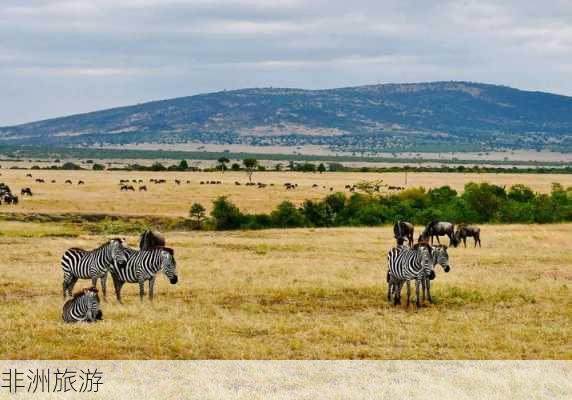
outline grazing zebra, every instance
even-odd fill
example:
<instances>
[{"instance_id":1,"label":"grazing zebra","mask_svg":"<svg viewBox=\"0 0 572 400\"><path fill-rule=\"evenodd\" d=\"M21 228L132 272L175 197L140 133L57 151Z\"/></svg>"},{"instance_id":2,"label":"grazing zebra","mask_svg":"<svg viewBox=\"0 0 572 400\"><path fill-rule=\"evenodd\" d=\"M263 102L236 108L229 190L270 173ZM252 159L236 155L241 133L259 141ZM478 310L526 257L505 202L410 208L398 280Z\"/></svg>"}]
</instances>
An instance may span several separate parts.
<instances>
[{"instance_id":1,"label":"grazing zebra","mask_svg":"<svg viewBox=\"0 0 572 400\"><path fill-rule=\"evenodd\" d=\"M144 283L149 280L149 299L153 300L153 291L157 273L162 270L169 280L171 284L176 284L178 280L176 269L176 264L173 250L166 247L157 247L146 250L139 250L127 249L128 261L124 268L119 268L115 267L111 269L111 274L113 279L117 301L121 304L121 289L125 283L138 283L140 291L140 298L142 301L145 294Z\"/></svg>"},{"instance_id":2,"label":"grazing zebra","mask_svg":"<svg viewBox=\"0 0 572 400\"><path fill-rule=\"evenodd\" d=\"M127 262L127 256L121 238L112 239L95 250L89 251L77 248L71 248L66 251L62 257L61 264L64 276L63 281L63 295L65 299L67 293L70 297L74 286L78 279L91 279L94 287L97 285L97 279L101 279L102 288L105 300L106 296L106 285L107 273L111 265L122 268Z\"/></svg>"},{"instance_id":3,"label":"grazing zebra","mask_svg":"<svg viewBox=\"0 0 572 400\"><path fill-rule=\"evenodd\" d=\"M90 322L94 322L98 320L102 320L102 312L100 308L100 302L97 289L94 286L83 290L74 294L72 298L64 303L62 317L65 323L73 323L83 321Z\"/></svg>"},{"instance_id":4,"label":"grazing zebra","mask_svg":"<svg viewBox=\"0 0 572 400\"><path fill-rule=\"evenodd\" d=\"M388 274L387 276L389 288L388 293L388 300L392 294L396 305L401 303L401 287L407 282L407 305L410 305L410 281L415 279L416 285L416 304L418 307L421 305L419 293L419 285L425 286L426 278L432 277L433 263L431 251L431 247L425 244L417 244L412 248L404 246L393 248L388 252Z\"/></svg>"}]
</instances>

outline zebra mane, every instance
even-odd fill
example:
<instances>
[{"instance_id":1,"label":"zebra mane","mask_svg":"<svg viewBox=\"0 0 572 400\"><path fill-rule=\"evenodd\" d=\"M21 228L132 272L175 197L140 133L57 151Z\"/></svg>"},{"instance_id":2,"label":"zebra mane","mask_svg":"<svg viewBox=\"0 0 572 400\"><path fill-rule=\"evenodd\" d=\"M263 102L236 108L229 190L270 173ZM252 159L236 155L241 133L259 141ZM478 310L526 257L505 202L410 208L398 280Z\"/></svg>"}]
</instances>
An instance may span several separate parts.
<instances>
[{"instance_id":1,"label":"zebra mane","mask_svg":"<svg viewBox=\"0 0 572 400\"><path fill-rule=\"evenodd\" d=\"M108 245L114 240L118 240L122 242L123 242L123 239L121 238L113 238L109 240L97 247L95 250L102 248ZM74 248L69 248L68 250L80 251L84 252L88 252L91 250L85 250L87 249L76 247L72 247Z\"/></svg>"}]
</instances>

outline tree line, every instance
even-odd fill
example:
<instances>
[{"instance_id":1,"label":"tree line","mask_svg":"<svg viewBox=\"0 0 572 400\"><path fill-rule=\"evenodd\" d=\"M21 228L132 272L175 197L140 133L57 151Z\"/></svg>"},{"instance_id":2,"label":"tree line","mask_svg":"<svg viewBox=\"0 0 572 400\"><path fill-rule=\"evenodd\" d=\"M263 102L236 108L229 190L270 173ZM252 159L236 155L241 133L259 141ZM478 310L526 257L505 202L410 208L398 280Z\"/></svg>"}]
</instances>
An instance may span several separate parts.
<instances>
[{"instance_id":1,"label":"tree line","mask_svg":"<svg viewBox=\"0 0 572 400\"><path fill-rule=\"evenodd\" d=\"M393 194L374 195L365 193L356 193L349 195L342 193L334 193L321 200L306 200L299 207L289 201L281 202L271 213L244 213L224 195L214 200L210 217L206 217L206 210L200 203L193 204L190 211L190 219L196 229L213 229L218 230L351 226L375 226L393 223L397 220L405 220L420 225L424 225L433 220L442 220L457 223L551 223L572 221L572 187L565 188L555 182L549 194L537 193L521 183L508 188L488 183L467 183L462 194L447 186L427 190L423 188L412 188Z\"/></svg>"}]
</instances>

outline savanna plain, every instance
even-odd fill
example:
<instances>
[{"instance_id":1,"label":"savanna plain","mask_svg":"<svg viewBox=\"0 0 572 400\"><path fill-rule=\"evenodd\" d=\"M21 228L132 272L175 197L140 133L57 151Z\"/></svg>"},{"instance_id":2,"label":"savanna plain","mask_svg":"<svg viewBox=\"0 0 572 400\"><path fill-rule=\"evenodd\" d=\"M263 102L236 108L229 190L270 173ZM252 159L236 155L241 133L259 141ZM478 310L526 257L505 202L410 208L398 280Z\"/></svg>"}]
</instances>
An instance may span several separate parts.
<instances>
[{"instance_id":1,"label":"savanna plain","mask_svg":"<svg viewBox=\"0 0 572 400\"><path fill-rule=\"evenodd\" d=\"M125 305L116 303L110 278L106 302L101 303L105 321L94 324L65 324L61 321L62 297L60 257L68 247L94 248L116 235L93 234L72 221L29 222L4 218L0 223L0 357L4 359L473 359L572 359L572 224L536 225L482 225L482 248L462 247L449 249L451 272L445 273L439 266L432 287L434 303L420 308L391 305L386 299L386 252L394 243L392 227L272 230L216 232L212 231L164 232L168 245L175 249L179 282L171 286L163 275L156 284L154 302L139 300L137 285L126 285L122 293ZM286 198L298 203L307 198L322 198L333 189L343 191L344 185L381 178L388 184L403 184L403 174L334 174L256 173L253 180L276 185L265 189L234 185L234 181L246 182L245 173L144 173L73 171L30 171L48 183L36 183L22 170L3 170L0 179L18 193L21 187L31 187L35 196L21 200L19 206L0 206L3 214L111 213L121 215L185 216L192 202L202 202L207 208L216 196L227 195L242 209L253 212L269 210ZM503 184L524 183L541 192L549 192L552 181L572 186L572 179L569 175L471 174L409 174L407 185L431 187L447 184L459 190L470 180ZM142 179L149 192L120 193L118 179ZM133 233L124 236L131 247L137 247L138 236ZM167 184L153 186L148 179L166 177ZM281 186L284 182L299 183L298 189L287 191ZM200 180L222 180L222 185L200 185ZM89 281L79 281L75 289L89 286ZM72 185L64 184L65 179L74 180ZM86 185L76 185L80 178ZM180 178L181 186L172 182Z\"/></svg>"}]
</instances>

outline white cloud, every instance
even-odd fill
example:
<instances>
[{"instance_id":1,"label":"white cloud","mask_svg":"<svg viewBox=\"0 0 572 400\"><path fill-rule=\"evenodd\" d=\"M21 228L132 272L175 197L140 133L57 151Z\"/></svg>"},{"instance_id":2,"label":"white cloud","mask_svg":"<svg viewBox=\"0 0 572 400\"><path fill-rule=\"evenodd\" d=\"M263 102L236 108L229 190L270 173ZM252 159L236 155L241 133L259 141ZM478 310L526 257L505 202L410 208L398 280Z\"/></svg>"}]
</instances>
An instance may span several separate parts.
<instances>
[{"instance_id":1,"label":"white cloud","mask_svg":"<svg viewBox=\"0 0 572 400\"><path fill-rule=\"evenodd\" d=\"M277 0L12 0L1 0L0 9L0 84L9 94L10 101L0 99L0 125L146 100L245 86L289 86L313 88L386 82L461 79L506 84L527 89L554 91L572 95L572 73L570 66L572 43L572 3L565 0L544 2L541 8L536 1L506 1L480 0L425 2L411 0ZM33 112L29 110L30 97L41 103Z\"/></svg>"}]
</instances>

